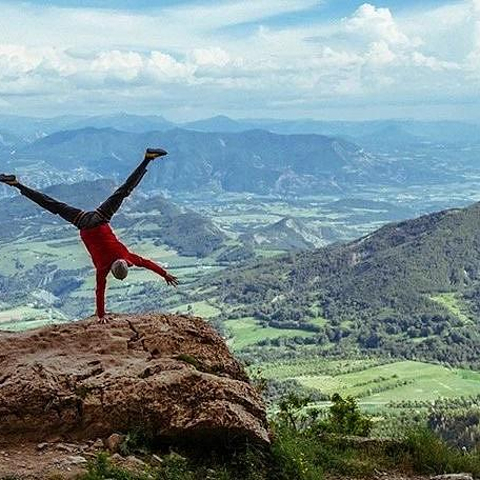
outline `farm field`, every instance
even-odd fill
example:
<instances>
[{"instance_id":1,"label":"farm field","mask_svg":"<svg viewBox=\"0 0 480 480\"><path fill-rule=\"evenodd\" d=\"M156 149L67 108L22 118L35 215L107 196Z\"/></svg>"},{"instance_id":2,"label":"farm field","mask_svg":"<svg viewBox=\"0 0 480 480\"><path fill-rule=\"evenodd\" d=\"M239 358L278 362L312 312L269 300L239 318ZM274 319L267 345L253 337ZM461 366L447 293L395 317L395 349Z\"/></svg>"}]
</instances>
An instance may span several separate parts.
<instances>
[{"instance_id":1,"label":"farm field","mask_svg":"<svg viewBox=\"0 0 480 480\"><path fill-rule=\"evenodd\" d=\"M274 364L265 364L260 367L265 378L290 379L295 379L304 387L317 389L322 393L329 395L336 393L343 395L349 395L359 398L362 405L386 405L390 402L395 402L414 399L420 401L432 401L442 398L454 398L480 395L480 373L465 369L449 368L445 366L415 361L400 361L381 364L381 360L320 360L311 359L306 361Z\"/></svg>"},{"instance_id":2,"label":"farm field","mask_svg":"<svg viewBox=\"0 0 480 480\"><path fill-rule=\"evenodd\" d=\"M11 331L21 331L41 327L49 324L64 323L68 321L68 318L57 309L38 308L27 306L7 309L0 311L0 330Z\"/></svg>"},{"instance_id":3,"label":"farm field","mask_svg":"<svg viewBox=\"0 0 480 480\"><path fill-rule=\"evenodd\" d=\"M232 320L228 320L224 322L225 327L230 334L231 335L228 341L229 346L233 348L233 350L240 350L246 346L254 344L262 340L269 339L299 337L308 337L313 335L314 333L303 330L295 329L280 329L269 327L264 327L252 317L244 317L244 318Z\"/></svg>"}]
</instances>

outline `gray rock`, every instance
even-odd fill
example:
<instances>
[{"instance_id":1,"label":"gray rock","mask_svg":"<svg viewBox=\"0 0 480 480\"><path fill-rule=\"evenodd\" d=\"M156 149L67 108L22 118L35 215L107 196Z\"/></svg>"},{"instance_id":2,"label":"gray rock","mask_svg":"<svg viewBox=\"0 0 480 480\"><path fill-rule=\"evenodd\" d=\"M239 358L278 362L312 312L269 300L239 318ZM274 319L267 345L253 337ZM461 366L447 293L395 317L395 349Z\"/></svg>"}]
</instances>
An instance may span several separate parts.
<instances>
[{"instance_id":1,"label":"gray rock","mask_svg":"<svg viewBox=\"0 0 480 480\"><path fill-rule=\"evenodd\" d=\"M431 480L473 480L473 476L471 474L465 473L460 473L456 474L448 474L431 477Z\"/></svg>"},{"instance_id":2,"label":"gray rock","mask_svg":"<svg viewBox=\"0 0 480 480\"><path fill-rule=\"evenodd\" d=\"M71 465L79 465L86 464L87 462L87 461L84 457L80 456L71 456L67 458L67 462Z\"/></svg>"}]
</instances>

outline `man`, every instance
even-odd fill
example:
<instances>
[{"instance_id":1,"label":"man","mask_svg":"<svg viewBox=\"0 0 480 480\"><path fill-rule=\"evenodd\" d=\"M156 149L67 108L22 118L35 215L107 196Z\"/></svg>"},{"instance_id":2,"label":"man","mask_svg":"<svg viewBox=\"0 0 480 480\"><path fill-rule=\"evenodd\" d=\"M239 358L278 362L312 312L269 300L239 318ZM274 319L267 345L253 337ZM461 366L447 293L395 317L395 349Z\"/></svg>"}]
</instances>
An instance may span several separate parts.
<instances>
[{"instance_id":1,"label":"man","mask_svg":"<svg viewBox=\"0 0 480 480\"><path fill-rule=\"evenodd\" d=\"M156 263L130 252L125 245L121 243L115 235L110 225L111 218L117 211L126 197L128 197L144 176L151 161L168 153L162 149L147 149L143 161L120 187L103 203L95 211L84 211L61 202L21 184L14 175L0 174L0 182L7 184L18 189L20 193L50 212L56 214L77 227L80 231L81 238L91 256L96 269L96 314L100 323L106 323L108 319L105 310L105 293L107 276L110 271L116 279L123 280L128 276L128 269L131 265L149 269L163 277L167 284L174 286L178 285L178 279L169 273Z\"/></svg>"}]
</instances>

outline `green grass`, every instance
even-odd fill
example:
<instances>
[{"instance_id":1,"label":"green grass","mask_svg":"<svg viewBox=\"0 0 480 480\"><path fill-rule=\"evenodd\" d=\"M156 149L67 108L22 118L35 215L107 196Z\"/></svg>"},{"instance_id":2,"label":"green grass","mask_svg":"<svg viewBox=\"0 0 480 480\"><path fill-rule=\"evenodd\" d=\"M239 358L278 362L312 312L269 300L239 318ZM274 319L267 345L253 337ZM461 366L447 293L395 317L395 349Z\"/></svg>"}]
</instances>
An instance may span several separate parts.
<instances>
[{"instance_id":1,"label":"green grass","mask_svg":"<svg viewBox=\"0 0 480 480\"><path fill-rule=\"evenodd\" d=\"M371 367L359 372L336 375L308 375L295 377L303 386L318 389L323 393L329 394L338 393L344 395L361 396L361 404L385 404L391 401L414 400L425 400L429 401L441 398L452 398L480 394L480 373L459 369L452 369L439 365L410 361L402 361L385 365ZM378 387L385 390L378 393L369 392ZM407 381L407 385L397 385L403 381Z\"/></svg>"},{"instance_id":2,"label":"green grass","mask_svg":"<svg viewBox=\"0 0 480 480\"><path fill-rule=\"evenodd\" d=\"M453 293L444 293L429 297L434 301L446 308L449 312L455 316L460 320L465 323L472 323L472 319L468 315L468 311L466 307L458 297L457 294L452 292Z\"/></svg>"},{"instance_id":3,"label":"green grass","mask_svg":"<svg viewBox=\"0 0 480 480\"><path fill-rule=\"evenodd\" d=\"M66 316L57 310L45 308L36 308L28 306L23 307L17 307L0 311L0 330L11 331L21 331L41 327L50 324L67 322Z\"/></svg>"},{"instance_id":4,"label":"green grass","mask_svg":"<svg viewBox=\"0 0 480 480\"><path fill-rule=\"evenodd\" d=\"M245 317L243 318L224 321L226 329L230 331L232 337L228 342L236 351L244 347L258 342L265 339L287 338L296 337L308 337L313 335L313 332L309 332L297 329L280 329L269 327L263 327L258 321L251 317Z\"/></svg>"},{"instance_id":5,"label":"green grass","mask_svg":"<svg viewBox=\"0 0 480 480\"><path fill-rule=\"evenodd\" d=\"M174 313L179 312L189 314L205 318L213 317L218 315L221 311L216 307L211 305L205 301L201 301L199 302L194 302L186 304L176 305L168 310Z\"/></svg>"},{"instance_id":6,"label":"green grass","mask_svg":"<svg viewBox=\"0 0 480 480\"><path fill-rule=\"evenodd\" d=\"M300 377L304 377L310 375L317 376L321 373L331 377L337 375L351 371L365 370L380 364L380 359L349 360L336 360L313 357L311 358L278 362L266 363L261 364L261 368L262 376L267 379L286 379Z\"/></svg>"},{"instance_id":7,"label":"green grass","mask_svg":"<svg viewBox=\"0 0 480 480\"><path fill-rule=\"evenodd\" d=\"M3 275L14 275L17 271L16 262L11 262L14 259L23 265L25 270L30 269L39 264L46 263L55 265L60 269L71 269L82 268L88 265L90 261L87 253L81 244L79 240L77 245L64 245L60 242L66 241L64 239L57 241L37 241L27 238L20 241L16 241L1 245L1 251L0 268Z\"/></svg>"}]
</instances>

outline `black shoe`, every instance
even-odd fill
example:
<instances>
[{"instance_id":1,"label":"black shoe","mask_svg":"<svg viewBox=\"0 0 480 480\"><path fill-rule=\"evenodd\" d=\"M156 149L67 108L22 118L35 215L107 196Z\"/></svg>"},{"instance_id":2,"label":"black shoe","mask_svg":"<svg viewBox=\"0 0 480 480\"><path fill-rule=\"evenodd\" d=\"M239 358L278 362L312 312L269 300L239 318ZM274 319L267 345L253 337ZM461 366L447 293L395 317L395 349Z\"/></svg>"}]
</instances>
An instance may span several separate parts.
<instances>
[{"instance_id":1,"label":"black shoe","mask_svg":"<svg viewBox=\"0 0 480 480\"><path fill-rule=\"evenodd\" d=\"M12 175L0 174L0 181L1 183L5 183L9 185L16 185L19 183L15 175Z\"/></svg>"},{"instance_id":2,"label":"black shoe","mask_svg":"<svg viewBox=\"0 0 480 480\"><path fill-rule=\"evenodd\" d=\"M164 156L168 154L169 153L162 149L147 148L145 154L145 159L148 159L152 160L158 157Z\"/></svg>"}]
</instances>

